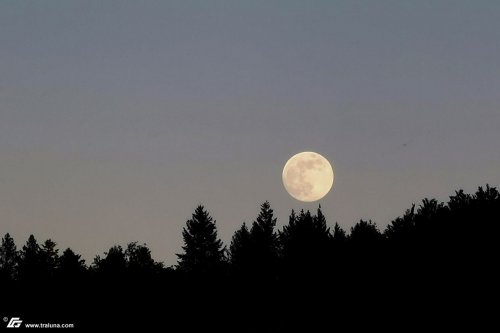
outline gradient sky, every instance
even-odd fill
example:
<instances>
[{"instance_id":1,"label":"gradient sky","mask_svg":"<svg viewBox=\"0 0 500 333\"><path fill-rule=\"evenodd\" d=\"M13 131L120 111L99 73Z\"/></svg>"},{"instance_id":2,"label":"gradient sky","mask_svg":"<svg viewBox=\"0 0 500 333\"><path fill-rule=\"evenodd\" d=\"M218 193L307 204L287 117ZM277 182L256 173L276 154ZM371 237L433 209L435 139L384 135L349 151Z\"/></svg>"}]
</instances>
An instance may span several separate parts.
<instances>
[{"instance_id":1,"label":"gradient sky","mask_svg":"<svg viewBox=\"0 0 500 333\"><path fill-rule=\"evenodd\" d=\"M62 248L69 246L89 260L113 246L131 241L147 242L155 258L174 265L182 243L181 230L199 202L204 204L216 219L220 236L227 243L243 221L252 222L264 200L269 200L282 227L291 209L316 209L318 203L301 203L288 196L281 181L282 168L289 157L303 150L317 151L329 159L335 170L334 188L321 202L330 225L336 221L347 230L360 219L373 219L381 228L425 196L445 200L458 187L470 192L480 185L500 186L500 1L37 1L5 0L0 3L0 235L10 231L20 247L32 232L40 242L50 237Z\"/></svg>"}]
</instances>

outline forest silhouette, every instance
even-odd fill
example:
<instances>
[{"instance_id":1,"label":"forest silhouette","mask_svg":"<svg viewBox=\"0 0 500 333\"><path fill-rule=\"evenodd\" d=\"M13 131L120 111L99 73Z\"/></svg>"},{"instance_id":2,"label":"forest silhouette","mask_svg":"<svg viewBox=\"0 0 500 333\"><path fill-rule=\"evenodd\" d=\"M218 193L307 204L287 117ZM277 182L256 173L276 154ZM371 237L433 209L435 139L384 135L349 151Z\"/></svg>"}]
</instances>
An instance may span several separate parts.
<instances>
[{"instance_id":1,"label":"forest silhouette","mask_svg":"<svg viewBox=\"0 0 500 333\"><path fill-rule=\"evenodd\" d=\"M270 203L265 201L252 224L245 223L234 233L231 243L225 246L218 236L216 223L207 209L201 205L197 207L181 233L184 243L176 265L169 267L153 259L147 245L133 242L125 246L115 245L88 264L72 249L60 250L52 239L39 243L33 235L19 249L8 232L2 237L0 248L0 280L1 290L0 315L6 317L18 316L34 321L69 322L86 329L157 328L171 332L322 332L347 327L351 330L367 327L407 329L472 324L475 328L493 322L496 316L490 303L494 301L493 290L498 284L496 269L498 264L498 225L500 221L500 195L497 189L486 185L471 195L457 190L446 203L426 198L391 222L382 230L372 221L361 220L346 232L336 223L330 226L319 205L316 212L305 211L291 212L288 222L279 230Z\"/></svg>"}]
</instances>

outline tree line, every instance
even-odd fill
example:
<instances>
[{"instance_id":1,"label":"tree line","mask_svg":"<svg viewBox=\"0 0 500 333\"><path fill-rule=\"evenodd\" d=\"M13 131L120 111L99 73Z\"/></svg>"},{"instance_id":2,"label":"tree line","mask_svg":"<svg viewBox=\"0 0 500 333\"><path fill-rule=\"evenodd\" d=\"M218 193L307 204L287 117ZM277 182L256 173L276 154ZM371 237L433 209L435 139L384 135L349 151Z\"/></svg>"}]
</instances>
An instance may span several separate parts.
<instances>
[{"instance_id":1,"label":"tree line","mask_svg":"<svg viewBox=\"0 0 500 333\"><path fill-rule=\"evenodd\" d=\"M228 247L218 238L216 223L204 206L198 206L182 231L183 246L176 266L168 267L154 260L147 245L133 242L123 247L117 244L87 265L80 255L69 248L60 253L54 241L49 239L39 244L32 234L19 251L13 239L8 233L2 238L0 248L0 285L28 289L34 292L43 285L56 294L78 290L85 294L94 294L96 299L125 299L122 290L133 300L148 303L157 294L171 300L166 305L177 311L173 304L190 308L192 316L203 320L184 324L184 329L216 321L217 314L209 300L219 298L241 310L230 309L231 316L226 321L238 327L238 331L285 331L290 329L296 310L298 318L308 312L289 306L300 300L314 303L323 297L331 297L337 302L329 307L341 313L346 310L338 304L350 304L356 298L371 305L374 300L389 299L395 304L408 304L408 300L418 300L425 296L436 298L435 291L446 301L457 298L455 287L475 298L480 289L488 285L492 264L498 257L497 233L500 220L500 195L497 189L486 184L471 195L457 190L445 204L434 199L423 199L419 206L413 205L401 216L391 221L383 231L372 220L361 220L346 232L337 222L330 228L320 206L313 214L309 211L291 212L287 224L279 231L276 226L277 220L269 202L263 202L256 218L251 224L244 223L234 234ZM244 314L255 310L255 302L264 310L258 317L249 320ZM279 313L287 314L280 319L273 314L277 308ZM472 288L471 281L483 283ZM312 303L314 315L320 313ZM193 304L204 305L192 309ZM223 330L221 325L213 327Z\"/></svg>"}]
</instances>

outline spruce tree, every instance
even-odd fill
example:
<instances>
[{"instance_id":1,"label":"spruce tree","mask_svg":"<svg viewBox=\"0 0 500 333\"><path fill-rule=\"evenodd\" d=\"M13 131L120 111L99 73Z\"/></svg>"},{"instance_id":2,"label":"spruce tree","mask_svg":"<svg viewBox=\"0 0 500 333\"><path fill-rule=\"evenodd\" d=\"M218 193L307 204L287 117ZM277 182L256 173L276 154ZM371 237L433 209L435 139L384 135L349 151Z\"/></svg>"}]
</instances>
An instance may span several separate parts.
<instances>
[{"instance_id":1,"label":"spruce tree","mask_svg":"<svg viewBox=\"0 0 500 333\"><path fill-rule=\"evenodd\" d=\"M345 243L347 236L345 230L341 228L339 224L337 223L335 223L332 235L333 242L340 245L341 244Z\"/></svg>"},{"instance_id":2,"label":"spruce tree","mask_svg":"<svg viewBox=\"0 0 500 333\"><path fill-rule=\"evenodd\" d=\"M116 245L111 247L108 251L104 253L105 257L101 260L100 256L96 256L94 260L93 267L96 272L100 274L106 279L122 278L125 272L127 264L124 252L122 246Z\"/></svg>"},{"instance_id":3,"label":"spruce tree","mask_svg":"<svg viewBox=\"0 0 500 333\"><path fill-rule=\"evenodd\" d=\"M365 274L369 271L375 269L380 265L383 257L385 257L383 253L383 242L385 239L378 229L377 225L370 220L368 221L361 220L352 227L348 238L349 250L349 261L352 269L356 267Z\"/></svg>"},{"instance_id":4,"label":"spruce tree","mask_svg":"<svg viewBox=\"0 0 500 333\"><path fill-rule=\"evenodd\" d=\"M30 235L26 243L20 252L20 259L18 272L20 280L36 280L40 278L40 274L42 270L42 259L40 246L33 235Z\"/></svg>"},{"instance_id":5,"label":"spruce tree","mask_svg":"<svg viewBox=\"0 0 500 333\"><path fill-rule=\"evenodd\" d=\"M216 271L221 265L225 258L225 249L221 241L217 235L216 223L201 204L195 210L191 219L186 222L186 226L183 230L182 234L184 242L183 250L185 252L177 255L179 259L178 266L182 271L189 272L206 273Z\"/></svg>"},{"instance_id":6,"label":"spruce tree","mask_svg":"<svg viewBox=\"0 0 500 333\"><path fill-rule=\"evenodd\" d=\"M59 270L58 268L59 275L65 279L73 279L77 278L82 277L86 270L85 261L84 259L81 259L81 255L77 254L68 247L59 258Z\"/></svg>"},{"instance_id":7,"label":"spruce tree","mask_svg":"<svg viewBox=\"0 0 500 333\"><path fill-rule=\"evenodd\" d=\"M365 247L369 247L377 245L383 238L383 237L378 228L376 224L370 220L368 221L361 220L351 228L351 232L349 238L350 242L355 245L359 245Z\"/></svg>"},{"instance_id":8,"label":"spruce tree","mask_svg":"<svg viewBox=\"0 0 500 333\"><path fill-rule=\"evenodd\" d=\"M317 241L321 243L319 245L323 246L327 243L329 238L331 236L329 227L327 226L326 219L322 211L321 206L320 204L318 207L316 216L313 216L313 229L316 235L317 239Z\"/></svg>"},{"instance_id":9,"label":"spruce tree","mask_svg":"<svg viewBox=\"0 0 500 333\"><path fill-rule=\"evenodd\" d=\"M261 205L261 209L259 215L253 223L250 232L250 241L252 257L251 263L255 272L259 274L271 274L276 267L278 256L278 236L274 229L276 225L276 219L268 201L266 201Z\"/></svg>"},{"instance_id":10,"label":"spruce tree","mask_svg":"<svg viewBox=\"0 0 500 333\"><path fill-rule=\"evenodd\" d=\"M58 250L56 247L56 243L49 239L42 244L40 249L41 267L43 278L49 279L53 277L59 265L59 259Z\"/></svg>"},{"instance_id":11,"label":"spruce tree","mask_svg":"<svg viewBox=\"0 0 500 333\"><path fill-rule=\"evenodd\" d=\"M310 267L316 267L319 265L324 265L324 261L328 254L328 248L331 236L328 228L326 224L326 220L321 210L319 206L317 216L312 216L309 211L305 212L302 210L298 217L293 210L290 216L288 225L284 226L283 230L280 235L283 249L283 256L288 268Z\"/></svg>"},{"instance_id":12,"label":"spruce tree","mask_svg":"<svg viewBox=\"0 0 500 333\"><path fill-rule=\"evenodd\" d=\"M251 256L250 232L244 222L240 229L237 230L233 235L229 251L231 264L238 271L244 271L248 269Z\"/></svg>"},{"instance_id":13,"label":"spruce tree","mask_svg":"<svg viewBox=\"0 0 500 333\"><path fill-rule=\"evenodd\" d=\"M0 281L9 280L14 279L18 263L19 255L14 241L10 234L6 233L4 237L2 238L0 248Z\"/></svg>"}]
</instances>

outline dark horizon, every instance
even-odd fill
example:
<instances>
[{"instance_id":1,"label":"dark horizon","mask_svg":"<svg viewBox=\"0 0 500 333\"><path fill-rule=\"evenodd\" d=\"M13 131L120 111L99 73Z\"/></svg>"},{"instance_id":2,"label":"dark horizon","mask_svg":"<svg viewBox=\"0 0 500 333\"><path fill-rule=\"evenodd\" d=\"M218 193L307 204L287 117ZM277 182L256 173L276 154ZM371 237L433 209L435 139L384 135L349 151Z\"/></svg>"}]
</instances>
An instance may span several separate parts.
<instances>
[{"instance_id":1,"label":"dark horizon","mask_svg":"<svg viewBox=\"0 0 500 333\"><path fill-rule=\"evenodd\" d=\"M334 227L343 232L348 238L353 231L360 223L368 222L374 226L381 236L386 235L389 229L407 213L409 209L408 208L405 213L386 223L386 227L381 229L379 224L375 221L371 219L361 219L357 222L349 229L345 229L337 222L330 222L327 216L325 216L325 220L326 226L333 237ZM122 248L124 250L131 244L148 247L148 244L137 239L131 241L121 242L111 245L110 249L118 247ZM420 200L420 206L413 202L411 207L423 208L421 207L427 202L432 201L442 205L447 205L450 203L441 202L435 198L431 199L427 198ZM152 252L152 258L159 264L166 268L175 268L179 263L170 263L157 259ZM201 208L207 212L214 221L216 226L216 220L210 208L199 202L197 209ZM94 264L96 256L102 257L103 253L95 253L90 260L78 254L84 262L92 262L87 268ZM278 233L282 233L283 228L287 226L285 222L280 223L277 217L275 225ZM302 209L298 210L292 209L292 213L305 213L313 215L314 211L311 212L309 209ZM497 191L497 187L491 187L487 183L484 188L488 191L490 190ZM464 192L462 189L454 191L456 192L448 198L452 198ZM315 203L318 205L315 210L321 210L323 215L324 207L319 203ZM221 239L222 244L227 251L229 248L229 244ZM241 222L247 226L252 224L252 222L245 221ZM3 234L8 234L14 240L10 232L7 231ZM483 186L478 187L478 191L483 191ZM29 237L37 238L35 234L30 234ZM48 241L54 242L56 240L49 237ZM240 230L241 226L235 230L236 234ZM73 252L73 248L70 246L64 249L70 249ZM271 204L267 199L265 203ZM58 251L62 251L63 249L58 248ZM104 257L108 252L104 252ZM178 252L174 255L178 256ZM233 240L235 234L233 234Z\"/></svg>"},{"instance_id":2,"label":"dark horizon","mask_svg":"<svg viewBox=\"0 0 500 333\"><path fill-rule=\"evenodd\" d=\"M485 185L472 194L457 190L445 204L426 197L418 207L414 205L382 231L371 220L358 222L347 234L338 224L330 228L320 206L312 215L309 211L291 212L288 224L278 231L273 210L268 201L262 204L258 216L252 223L244 224L234 234L230 246L224 246L217 234L217 228L209 212L200 204L187 222L182 234L184 245L176 267L168 267L154 261L147 245L133 242L124 247L116 245L101 257L97 255L91 265L86 265L79 255L68 249L61 253L51 239L39 244L32 235L23 247L17 250L13 239L7 234L2 238L0 249L0 282L5 296L1 301L4 324L21 323L52 322L88 329L98 326L105 328L165 328L181 332L293 332L342 328L347 323L324 321L333 312L343 317L362 321L349 323L348 327L365 328L365 321L384 316L369 327L397 327L401 321L412 327L447 324L450 318L482 327L489 325L495 318L486 300L494 282L492 273L498 260L497 239L500 216L500 194L496 188ZM26 301L33 298L42 302L43 308ZM365 305L351 311L358 301ZM144 321L148 314L157 318Z\"/></svg>"}]
</instances>

